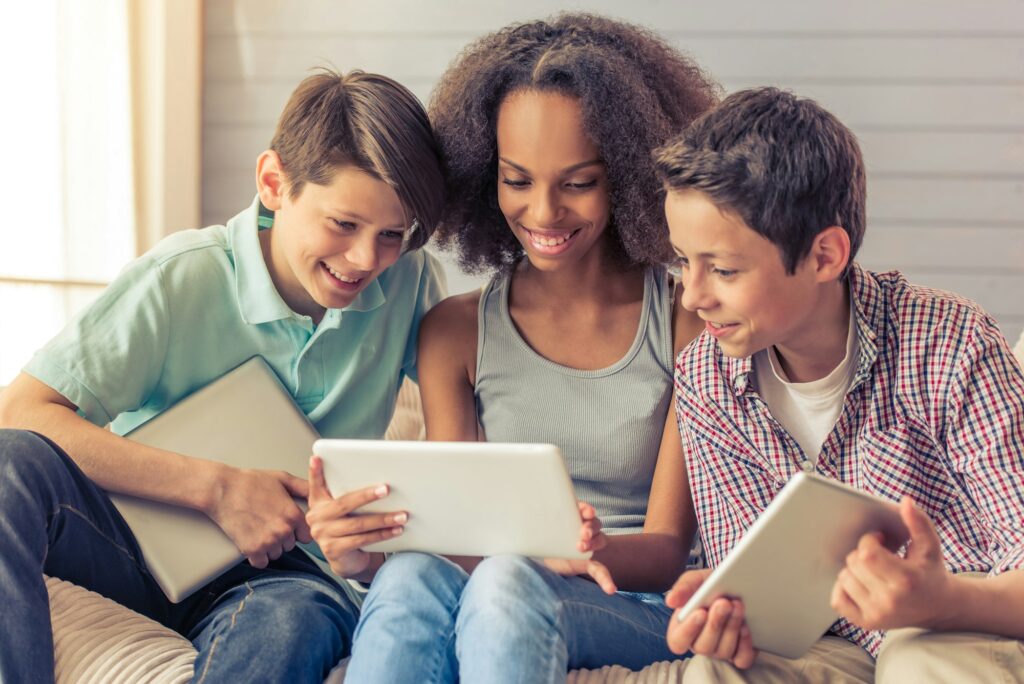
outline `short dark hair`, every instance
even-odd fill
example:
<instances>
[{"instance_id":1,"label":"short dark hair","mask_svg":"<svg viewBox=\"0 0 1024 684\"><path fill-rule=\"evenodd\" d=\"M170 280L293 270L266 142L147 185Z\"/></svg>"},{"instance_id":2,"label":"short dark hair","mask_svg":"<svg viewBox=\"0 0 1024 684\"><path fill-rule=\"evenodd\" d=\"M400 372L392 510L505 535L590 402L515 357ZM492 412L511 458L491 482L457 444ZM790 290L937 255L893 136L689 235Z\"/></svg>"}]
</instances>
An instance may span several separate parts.
<instances>
[{"instance_id":1,"label":"short dark hair","mask_svg":"<svg viewBox=\"0 0 1024 684\"><path fill-rule=\"evenodd\" d=\"M429 240L442 214L445 190L439 148L422 105L408 89L388 77L354 70L344 75L322 68L318 73L303 80L292 94L278 122L270 147L279 157L289 183L289 196L296 199L307 182L323 185L330 184L336 171L343 166L352 166L386 183L394 189L410 219L415 218L418 226L408 239L406 249L420 248Z\"/></svg>"},{"instance_id":2,"label":"short dark hair","mask_svg":"<svg viewBox=\"0 0 1024 684\"><path fill-rule=\"evenodd\" d=\"M628 265L666 262L672 257L664 215L660 208L661 185L650 162L650 153L718 100L718 87L698 66L648 29L591 14L561 14L549 20L515 24L487 35L469 45L443 75L432 96L429 109L448 172L448 203L438 235L443 246L457 245L462 268L474 272L506 268L520 261L526 253L509 229L497 201L497 164L496 123L498 110L508 96L519 91L558 92L580 101L586 131L599 148L609 179L612 214L608 230L614 258Z\"/></svg>"},{"instance_id":3,"label":"short dark hair","mask_svg":"<svg viewBox=\"0 0 1024 684\"><path fill-rule=\"evenodd\" d=\"M655 152L657 171L669 192L693 189L704 193L719 207L736 213L748 226L778 246L787 272L792 274L810 250L816 236L828 226L841 226L851 238L851 263L862 242L865 229L866 182L861 152L854 134L833 115L812 100L772 87L743 90L726 97L720 105L694 122L679 137Z\"/></svg>"}]
</instances>

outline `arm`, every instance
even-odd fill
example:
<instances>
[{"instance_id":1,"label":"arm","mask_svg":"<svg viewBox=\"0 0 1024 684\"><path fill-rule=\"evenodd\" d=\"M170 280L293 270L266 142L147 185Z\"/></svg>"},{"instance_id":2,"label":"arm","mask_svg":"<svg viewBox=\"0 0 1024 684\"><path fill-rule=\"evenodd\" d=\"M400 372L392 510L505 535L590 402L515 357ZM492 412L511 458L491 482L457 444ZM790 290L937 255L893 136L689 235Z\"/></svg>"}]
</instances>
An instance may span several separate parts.
<instances>
[{"instance_id":1,"label":"arm","mask_svg":"<svg viewBox=\"0 0 1024 684\"><path fill-rule=\"evenodd\" d=\"M649 499L644 528L642 534L609 536L607 546L594 554L595 559L606 565L621 589L640 591L667 590L685 568L697 526L674 405L675 401L670 401ZM681 306L682 288L676 288L673 310L673 343L674 357L702 331L705 324L694 314Z\"/></svg>"},{"instance_id":2,"label":"arm","mask_svg":"<svg viewBox=\"0 0 1024 684\"><path fill-rule=\"evenodd\" d=\"M306 482L285 472L244 470L139 444L93 424L78 415L76 406L60 393L28 374L22 372L0 396L0 427L31 430L48 436L70 456L88 477L103 489L199 510L219 525L255 567L262 567L293 547L296 541L308 542L311 538L301 510L291 497L307 497Z\"/></svg>"}]
</instances>

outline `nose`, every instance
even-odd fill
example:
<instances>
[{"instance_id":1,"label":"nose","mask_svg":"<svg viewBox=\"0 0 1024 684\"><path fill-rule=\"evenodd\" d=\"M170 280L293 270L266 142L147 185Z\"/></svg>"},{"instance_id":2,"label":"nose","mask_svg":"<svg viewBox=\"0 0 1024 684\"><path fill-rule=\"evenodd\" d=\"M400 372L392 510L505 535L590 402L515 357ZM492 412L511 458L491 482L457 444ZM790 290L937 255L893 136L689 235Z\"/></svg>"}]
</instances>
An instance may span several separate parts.
<instances>
[{"instance_id":1,"label":"nose","mask_svg":"<svg viewBox=\"0 0 1024 684\"><path fill-rule=\"evenodd\" d=\"M562 216L562 207L560 199L560 195L556 189L548 189L538 188L531 200L530 214L534 225L541 228L556 225Z\"/></svg>"},{"instance_id":2,"label":"nose","mask_svg":"<svg viewBox=\"0 0 1024 684\"><path fill-rule=\"evenodd\" d=\"M701 273L699 268L691 266L691 268L683 270L682 279L683 291L681 301L683 307L688 311L710 310L714 308L716 303L713 293L707 282L706 277Z\"/></svg>"},{"instance_id":3,"label":"nose","mask_svg":"<svg viewBox=\"0 0 1024 684\"><path fill-rule=\"evenodd\" d=\"M365 234L354 236L345 254L346 260L355 267L363 271L371 272L376 270L379 258L378 253L377 235L375 231L362 231Z\"/></svg>"}]
</instances>

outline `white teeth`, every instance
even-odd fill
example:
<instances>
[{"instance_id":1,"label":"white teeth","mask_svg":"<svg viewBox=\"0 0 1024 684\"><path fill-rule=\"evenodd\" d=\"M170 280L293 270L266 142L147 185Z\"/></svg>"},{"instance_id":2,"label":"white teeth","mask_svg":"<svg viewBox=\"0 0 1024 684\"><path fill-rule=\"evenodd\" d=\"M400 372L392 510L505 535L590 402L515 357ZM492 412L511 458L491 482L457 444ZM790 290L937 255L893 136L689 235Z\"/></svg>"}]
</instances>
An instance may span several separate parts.
<instances>
[{"instance_id":1,"label":"white teeth","mask_svg":"<svg viewBox=\"0 0 1024 684\"><path fill-rule=\"evenodd\" d=\"M530 231L531 240L536 244L540 246L546 246L551 247L561 245L575 235L575 232L558 237L542 237Z\"/></svg>"},{"instance_id":2,"label":"white teeth","mask_svg":"<svg viewBox=\"0 0 1024 684\"><path fill-rule=\"evenodd\" d=\"M362 279L354 279L347 277L340 273L336 271L328 265L325 265L332 276L344 282L352 284L357 283Z\"/></svg>"}]
</instances>

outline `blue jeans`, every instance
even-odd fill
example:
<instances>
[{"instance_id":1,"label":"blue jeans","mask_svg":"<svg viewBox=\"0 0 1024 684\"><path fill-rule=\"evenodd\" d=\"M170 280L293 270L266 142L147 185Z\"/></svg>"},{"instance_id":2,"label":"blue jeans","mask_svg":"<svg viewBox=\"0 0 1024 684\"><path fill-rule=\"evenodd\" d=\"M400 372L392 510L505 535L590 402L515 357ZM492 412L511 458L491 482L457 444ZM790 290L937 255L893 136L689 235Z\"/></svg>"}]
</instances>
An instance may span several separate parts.
<instances>
[{"instance_id":1,"label":"blue jeans","mask_svg":"<svg viewBox=\"0 0 1024 684\"><path fill-rule=\"evenodd\" d=\"M386 682L398 684L428 682L524 682L530 684L565 681L567 670L617 664L637 670L653 662L678 658L667 649L665 633L671 612L658 595L621 593L609 597L592 582L581 577L563 577L535 562L519 556L496 556L483 560L471 576L449 560L429 554L403 553L390 557L373 580L356 630L352 655L346 674L347 680L359 684Z\"/></svg>"},{"instance_id":2,"label":"blue jeans","mask_svg":"<svg viewBox=\"0 0 1024 684\"><path fill-rule=\"evenodd\" d=\"M132 533L105 493L86 477L62 450L44 437L25 431L0 429L0 682L52 682L54 677L53 646L48 597L42 573L71 581L112 599L181 633L196 646L195 679L201 682L321 682L333 666L348 653L359 610L342 589L299 550L286 554L263 571L241 563L179 604L170 603L147 571Z\"/></svg>"}]
</instances>

